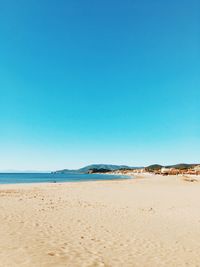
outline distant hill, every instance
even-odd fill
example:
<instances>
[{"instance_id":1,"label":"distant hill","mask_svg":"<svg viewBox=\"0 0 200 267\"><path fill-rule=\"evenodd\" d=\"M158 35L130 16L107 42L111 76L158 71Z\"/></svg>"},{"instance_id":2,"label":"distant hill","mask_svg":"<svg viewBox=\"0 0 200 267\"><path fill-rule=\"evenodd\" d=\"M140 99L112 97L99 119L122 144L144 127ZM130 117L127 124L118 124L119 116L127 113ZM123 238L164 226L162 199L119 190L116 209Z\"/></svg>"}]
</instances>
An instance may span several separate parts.
<instances>
[{"instance_id":1,"label":"distant hill","mask_svg":"<svg viewBox=\"0 0 200 267\"><path fill-rule=\"evenodd\" d=\"M151 165L145 168L147 171L151 171L160 170L163 166L158 164L155 164Z\"/></svg>"},{"instance_id":2,"label":"distant hill","mask_svg":"<svg viewBox=\"0 0 200 267\"><path fill-rule=\"evenodd\" d=\"M196 166L198 166L198 164L191 164L182 163L178 164L165 166L157 164L151 165L145 168L148 171L154 171L159 170L163 167L170 168L179 169L181 170L193 168Z\"/></svg>"},{"instance_id":3,"label":"distant hill","mask_svg":"<svg viewBox=\"0 0 200 267\"><path fill-rule=\"evenodd\" d=\"M168 168L183 169L181 170L185 169L194 168L194 167L200 165L198 164L190 164L183 163L179 164L166 166Z\"/></svg>"},{"instance_id":4,"label":"distant hill","mask_svg":"<svg viewBox=\"0 0 200 267\"><path fill-rule=\"evenodd\" d=\"M94 164L92 165L91 165L84 167L80 169L79 168L79 172L83 172L84 173L89 171L90 170L94 169L98 170L103 169L105 170L106 169L110 171L121 169L131 169L133 168L125 165L117 165L101 164Z\"/></svg>"},{"instance_id":5,"label":"distant hill","mask_svg":"<svg viewBox=\"0 0 200 267\"><path fill-rule=\"evenodd\" d=\"M72 170L66 169L56 171L53 173L87 173L93 170L95 170L97 172L99 170L106 170L111 171L115 170L128 169L135 169L138 167L131 167L124 165L117 165L101 164L93 164L76 170Z\"/></svg>"},{"instance_id":6,"label":"distant hill","mask_svg":"<svg viewBox=\"0 0 200 267\"><path fill-rule=\"evenodd\" d=\"M146 167L132 167L124 165L119 165L101 164L95 164L89 165L85 167L75 170L66 169L60 170L53 172L54 173L86 173L107 172L117 170L129 170L145 168L146 171L150 172L159 171L162 167L179 169L180 170L184 170L192 168L200 164L190 164L180 163L182 164L170 165L166 166L158 164L154 164Z\"/></svg>"}]
</instances>

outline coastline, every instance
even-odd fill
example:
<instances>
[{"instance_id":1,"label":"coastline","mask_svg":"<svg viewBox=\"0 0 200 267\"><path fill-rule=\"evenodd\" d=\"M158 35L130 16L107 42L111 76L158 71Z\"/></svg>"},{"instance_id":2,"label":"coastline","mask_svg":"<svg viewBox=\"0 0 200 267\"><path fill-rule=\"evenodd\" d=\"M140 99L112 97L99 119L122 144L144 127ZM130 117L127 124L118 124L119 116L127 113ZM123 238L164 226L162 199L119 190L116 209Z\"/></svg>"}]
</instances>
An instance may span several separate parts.
<instances>
[{"instance_id":1,"label":"coastline","mask_svg":"<svg viewBox=\"0 0 200 267\"><path fill-rule=\"evenodd\" d=\"M0 184L0 235L1 267L32 267L39 266L43 267L56 266L60 267L65 266L125 266L144 267L177 266L200 266L200 261L198 256L200 240L199 230L200 206L200 186L199 179L195 182L186 181L180 176L167 176L134 174L134 179L107 180L78 182L26 184Z\"/></svg>"},{"instance_id":2,"label":"coastline","mask_svg":"<svg viewBox=\"0 0 200 267\"><path fill-rule=\"evenodd\" d=\"M48 173L22 173L24 174L18 173L0 173L0 185L7 184L42 184L63 183L85 182L113 180L117 180L130 179L130 177L123 174L124 175L119 175L113 174L113 175L101 173L89 174L86 173L82 174L79 173L65 174L52 175Z\"/></svg>"}]
</instances>

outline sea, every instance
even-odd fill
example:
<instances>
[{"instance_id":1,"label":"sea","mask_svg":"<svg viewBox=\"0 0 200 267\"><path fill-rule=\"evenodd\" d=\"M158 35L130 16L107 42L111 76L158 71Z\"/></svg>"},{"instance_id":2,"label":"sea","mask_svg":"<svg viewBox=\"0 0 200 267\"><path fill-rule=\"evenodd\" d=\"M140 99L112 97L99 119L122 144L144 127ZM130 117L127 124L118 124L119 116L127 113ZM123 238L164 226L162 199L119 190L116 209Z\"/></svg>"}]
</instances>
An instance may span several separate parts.
<instances>
[{"instance_id":1,"label":"sea","mask_svg":"<svg viewBox=\"0 0 200 267\"><path fill-rule=\"evenodd\" d=\"M128 179L131 177L113 175L99 174L90 174L70 173L65 173L67 174L59 173L0 173L0 184L9 184L30 183L50 183L71 182L81 182L88 181L109 180Z\"/></svg>"}]
</instances>

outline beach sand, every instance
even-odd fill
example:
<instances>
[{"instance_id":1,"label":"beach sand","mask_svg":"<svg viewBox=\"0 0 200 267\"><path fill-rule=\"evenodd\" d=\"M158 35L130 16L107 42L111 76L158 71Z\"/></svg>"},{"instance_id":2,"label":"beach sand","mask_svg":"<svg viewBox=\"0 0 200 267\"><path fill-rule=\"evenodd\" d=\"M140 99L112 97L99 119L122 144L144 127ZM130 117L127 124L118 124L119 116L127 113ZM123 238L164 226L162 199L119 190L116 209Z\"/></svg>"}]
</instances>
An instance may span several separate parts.
<instances>
[{"instance_id":1,"label":"beach sand","mask_svg":"<svg viewBox=\"0 0 200 267\"><path fill-rule=\"evenodd\" d=\"M171 266L200 266L200 185L199 178L193 181L177 176L150 176L144 177L140 176L140 178L128 180L46 184L16 185L0 185L0 267L25 267L42 267L111 266L152 267Z\"/></svg>"}]
</instances>

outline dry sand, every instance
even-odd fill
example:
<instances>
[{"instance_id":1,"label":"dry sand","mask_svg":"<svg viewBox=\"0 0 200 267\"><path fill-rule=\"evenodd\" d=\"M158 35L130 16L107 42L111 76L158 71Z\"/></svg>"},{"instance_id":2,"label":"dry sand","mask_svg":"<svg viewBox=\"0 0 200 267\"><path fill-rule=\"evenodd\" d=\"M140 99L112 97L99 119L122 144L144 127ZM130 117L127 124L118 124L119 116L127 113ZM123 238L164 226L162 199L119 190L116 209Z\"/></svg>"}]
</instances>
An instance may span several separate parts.
<instances>
[{"instance_id":1,"label":"dry sand","mask_svg":"<svg viewBox=\"0 0 200 267\"><path fill-rule=\"evenodd\" d=\"M106 266L157 267L166 266L171 267L176 266L200 266L200 184L199 179L192 181L184 178L172 176L168 177L151 176L144 178L119 181L108 181L50 184L14 185L0 185L0 267L25 267L47 267Z\"/></svg>"}]
</instances>

